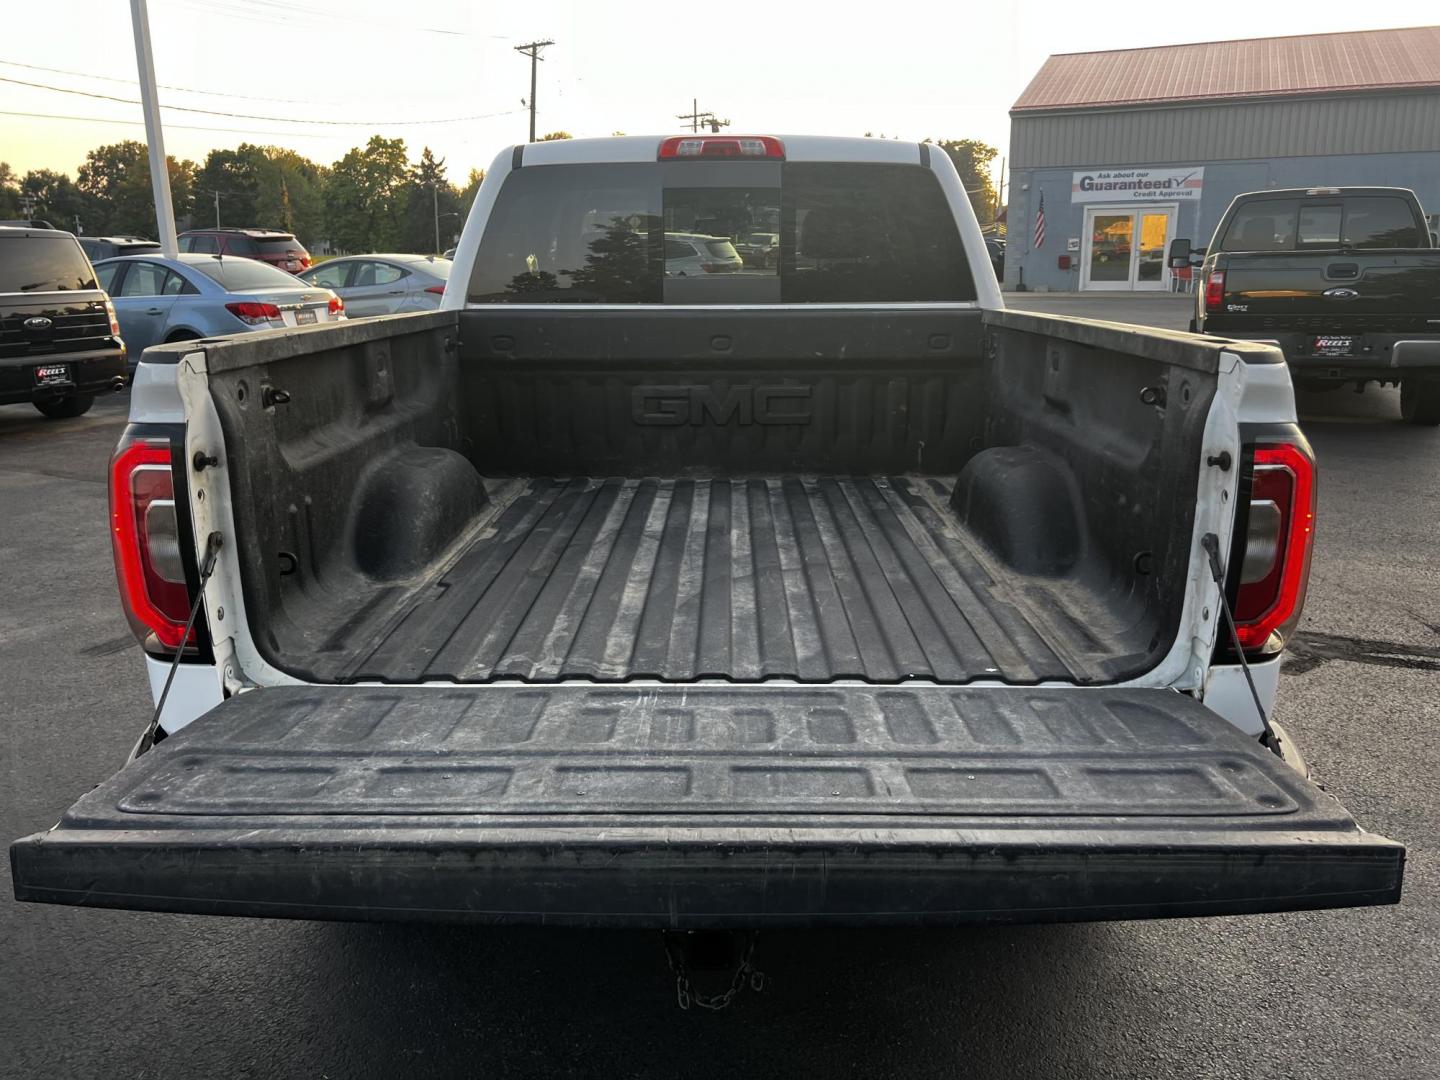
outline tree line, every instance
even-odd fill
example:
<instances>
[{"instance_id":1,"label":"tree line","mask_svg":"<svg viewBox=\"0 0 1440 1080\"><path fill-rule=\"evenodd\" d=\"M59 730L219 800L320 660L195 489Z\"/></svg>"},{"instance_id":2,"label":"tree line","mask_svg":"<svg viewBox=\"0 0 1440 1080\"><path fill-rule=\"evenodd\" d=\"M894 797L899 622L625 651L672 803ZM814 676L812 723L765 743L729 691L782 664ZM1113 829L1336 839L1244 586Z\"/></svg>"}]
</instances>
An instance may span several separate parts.
<instances>
[{"instance_id":1,"label":"tree line","mask_svg":"<svg viewBox=\"0 0 1440 1080\"><path fill-rule=\"evenodd\" d=\"M328 167L285 148L244 143L233 149L211 149L203 162L167 159L175 216L197 228L215 226L217 194L219 224L226 227L262 227L291 231L309 248L323 240L341 252L391 251L435 254L435 218L438 209L441 251L449 246L465 220L484 174L473 168L462 187L448 179L444 159L437 159L427 145L412 165L404 139L373 136ZM142 142L127 140L90 150L74 176L48 169L31 170L22 177L0 161L0 219L42 218L61 228L93 236L127 234L153 238L157 235L147 149ZM934 140L955 163L981 224L993 221L997 202L989 171L997 150L977 140ZM542 141L571 137L558 130L544 136Z\"/></svg>"},{"instance_id":2,"label":"tree line","mask_svg":"<svg viewBox=\"0 0 1440 1080\"><path fill-rule=\"evenodd\" d=\"M435 218L439 212L441 249L449 247L463 224L484 174L473 168L462 187L449 180L445 163L426 146L413 164L403 138L389 139L376 135L328 167L285 148L244 143L233 149L212 149L201 164L169 157L168 170L175 215L195 228L214 227L218 219L222 227L260 227L291 231L308 247L327 240L335 250L349 252L387 251L435 253ZM152 238L157 235L148 153L144 143L128 140L91 149L73 177L51 169L34 169L21 176L0 161L0 219L39 218L60 228L93 236L129 234Z\"/></svg>"}]
</instances>

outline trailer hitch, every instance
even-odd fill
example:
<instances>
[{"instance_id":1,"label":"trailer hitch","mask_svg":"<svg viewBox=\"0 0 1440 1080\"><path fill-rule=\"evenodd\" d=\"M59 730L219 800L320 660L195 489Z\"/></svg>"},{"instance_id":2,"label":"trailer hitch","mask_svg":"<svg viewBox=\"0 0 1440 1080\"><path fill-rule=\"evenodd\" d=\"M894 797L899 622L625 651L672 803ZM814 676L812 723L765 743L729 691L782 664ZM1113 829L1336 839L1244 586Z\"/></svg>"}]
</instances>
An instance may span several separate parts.
<instances>
[{"instance_id":1,"label":"trailer hitch","mask_svg":"<svg viewBox=\"0 0 1440 1080\"><path fill-rule=\"evenodd\" d=\"M758 935L755 931L668 931L662 931L662 941L671 970L675 974L677 1004L683 1011L694 1007L717 1012L730 1005L736 995L747 985L756 993L763 992L767 979L763 973L754 968L752 961ZM691 970L720 970L733 966L728 986L723 992L705 995L694 989Z\"/></svg>"}]
</instances>

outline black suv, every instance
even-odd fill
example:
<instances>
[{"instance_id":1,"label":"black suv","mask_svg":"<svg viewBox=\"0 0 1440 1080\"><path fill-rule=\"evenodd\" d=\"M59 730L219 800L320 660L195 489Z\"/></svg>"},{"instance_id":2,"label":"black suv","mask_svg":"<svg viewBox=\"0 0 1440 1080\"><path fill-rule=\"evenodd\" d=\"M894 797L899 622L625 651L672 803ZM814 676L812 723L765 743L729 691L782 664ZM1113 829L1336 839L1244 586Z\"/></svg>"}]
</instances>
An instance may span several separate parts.
<instances>
[{"instance_id":1,"label":"black suv","mask_svg":"<svg viewBox=\"0 0 1440 1080\"><path fill-rule=\"evenodd\" d=\"M97 392L123 388L127 369L126 352L112 304L99 286L90 263L73 234L54 230L0 227L0 404L31 402L46 417L56 419L79 416L89 410Z\"/></svg>"},{"instance_id":2,"label":"black suv","mask_svg":"<svg viewBox=\"0 0 1440 1080\"><path fill-rule=\"evenodd\" d=\"M139 237L124 235L99 237L78 237L78 241L92 264L107 259L127 255L160 253L162 247L158 242Z\"/></svg>"}]
</instances>

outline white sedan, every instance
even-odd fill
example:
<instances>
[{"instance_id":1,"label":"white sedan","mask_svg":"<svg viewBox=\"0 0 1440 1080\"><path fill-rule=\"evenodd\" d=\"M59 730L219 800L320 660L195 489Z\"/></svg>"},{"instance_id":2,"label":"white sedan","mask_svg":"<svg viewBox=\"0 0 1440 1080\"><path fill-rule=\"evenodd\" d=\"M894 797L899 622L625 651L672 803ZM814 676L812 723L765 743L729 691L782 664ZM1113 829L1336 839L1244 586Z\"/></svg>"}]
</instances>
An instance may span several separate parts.
<instances>
[{"instance_id":1,"label":"white sedan","mask_svg":"<svg viewBox=\"0 0 1440 1080\"><path fill-rule=\"evenodd\" d=\"M372 254L333 258L295 275L306 282L332 290L340 296L350 318L438 309L452 265L451 261L441 257L404 254Z\"/></svg>"}]
</instances>

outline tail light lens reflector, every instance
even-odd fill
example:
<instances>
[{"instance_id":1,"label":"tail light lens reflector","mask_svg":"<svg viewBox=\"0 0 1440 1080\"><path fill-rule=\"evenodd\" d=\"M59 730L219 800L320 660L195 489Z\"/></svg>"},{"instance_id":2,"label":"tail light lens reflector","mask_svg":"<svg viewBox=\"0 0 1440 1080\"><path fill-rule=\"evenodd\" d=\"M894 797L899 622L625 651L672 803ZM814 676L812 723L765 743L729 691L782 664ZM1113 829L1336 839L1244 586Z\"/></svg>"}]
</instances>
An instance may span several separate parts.
<instances>
[{"instance_id":1,"label":"tail light lens reflector","mask_svg":"<svg viewBox=\"0 0 1440 1080\"><path fill-rule=\"evenodd\" d=\"M1290 444L1259 446L1255 452L1247 541L1234 614L1241 646L1246 650L1262 648L1273 633L1287 634L1299 621L1308 579L1315 520L1314 462L1300 447Z\"/></svg>"},{"instance_id":2,"label":"tail light lens reflector","mask_svg":"<svg viewBox=\"0 0 1440 1080\"><path fill-rule=\"evenodd\" d=\"M1208 275L1205 286L1205 308L1207 312L1217 312L1222 309L1225 295L1225 270L1214 270Z\"/></svg>"},{"instance_id":3,"label":"tail light lens reflector","mask_svg":"<svg viewBox=\"0 0 1440 1080\"><path fill-rule=\"evenodd\" d=\"M180 649L191 602L180 550L179 526L176 509L171 448L168 440L142 439L120 447L112 461L110 479L111 538L122 603L133 631L142 644L150 633L167 649ZM193 629L189 643L196 641Z\"/></svg>"},{"instance_id":4,"label":"tail light lens reflector","mask_svg":"<svg viewBox=\"0 0 1440 1080\"><path fill-rule=\"evenodd\" d=\"M227 303L225 308L248 325L255 325L270 321L277 321L281 319L280 309L272 303L248 301Z\"/></svg>"}]
</instances>

